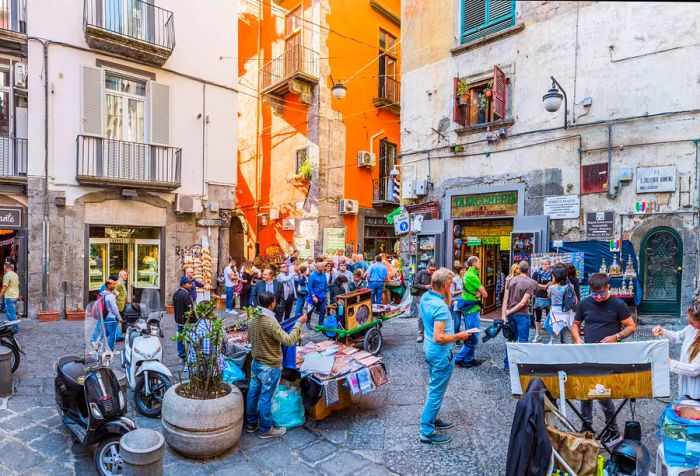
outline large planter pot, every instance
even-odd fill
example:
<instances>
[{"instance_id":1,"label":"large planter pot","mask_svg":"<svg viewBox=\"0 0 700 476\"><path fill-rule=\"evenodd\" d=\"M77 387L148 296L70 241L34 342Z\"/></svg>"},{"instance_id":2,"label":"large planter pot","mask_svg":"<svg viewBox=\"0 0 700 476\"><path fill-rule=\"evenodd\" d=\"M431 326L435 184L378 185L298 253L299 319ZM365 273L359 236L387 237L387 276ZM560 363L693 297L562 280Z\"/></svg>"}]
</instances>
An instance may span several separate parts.
<instances>
[{"instance_id":1,"label":"large planter pot","mask_svg":"<svg viewBox=\"0 0 700 476\"><path fill-rule=\"evenodd\" d=\"M241 436L243 423L244 405L242 394L236 386L229 386L230 392L225 396L219 398L207 400L196 400L186 398L178 394L177 390L182 384L176 384L169 388L164 397L162 405L162 430L166 443L179 453L192 458L210 458L225 452L236 444Z\"/></svg>"},{"instance_id":2,"label":"large planter pot","mask_svg":"<svg viewBox=\"0 0 700 476\"><path fill-rule=\"evenodd\" d=\"M165 308L166 312L166 314L170 315L174 314L174 305L172 304L166 304Z\"/></svg>"},{"instance_id":3,"label":"large planter pot","mask_svg":"<svg viewBox=\"0 0 700 476\"><path fill-rule=\"evenodd\" d=\"M85 311L79 310L67 310L66 313L66 319L69 321L79 321L84 320L85 315Z\"/></svg>"},{"instance_id":4,"label":"large planter pot","mask_svg":"<svg viewBox=\"0 0 700 476\"><path fill-rule=\"evenodd\" d=\"M59 311L38 311L37 316L38 314L38 320L42 322L58 321L60 317L60 315Z\"/></svg>"}]
</instances>

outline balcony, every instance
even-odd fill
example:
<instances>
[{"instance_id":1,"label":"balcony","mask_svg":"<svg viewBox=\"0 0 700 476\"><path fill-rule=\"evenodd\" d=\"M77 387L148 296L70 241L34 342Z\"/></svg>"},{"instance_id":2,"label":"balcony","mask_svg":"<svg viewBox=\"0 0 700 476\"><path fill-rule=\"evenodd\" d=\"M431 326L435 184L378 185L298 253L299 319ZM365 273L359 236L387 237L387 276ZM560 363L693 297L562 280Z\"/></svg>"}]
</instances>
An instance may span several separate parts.
<instances>
[{"instance_id":1,"label":"balcony","mask_svg":"<svg viewBox=\"0 0 700 476\"><path fill-rule=\"evenodd\" d=\"M0 0L0 53L13 54L19 54L26 57L27 51L27 43L26 4L26 0Z\"/></svg>"},{"instance_id":2,"label":"balcony","mask_svg":"<svg viewBox=\"0 0 700 476\"><path fill-rule=\"evenodd\" d=\"M77 137L77 169L76 178L79 183L89 185L124 187L137 187L142 189L163 190L174 190L181 186L181 149L177 148L101 138L81 135Z\"/></svg>"},{"instance_id":3,"label":"balcony","mask_svg":"<svg viewBox=\"0 0 700 476\"><path fill-rule=\"evenodd\" d=\"M399 192L394 190L394 181L392 177L382 177L378 179L373 179L374 190L373 199L373 207L395 206L399 204Z\"/></svg>"},{"instance_id":4,"label":"balcony","mask_svg":"<svg viewBox=\"0 0 700 476\"><path fill-rule=\"evenodd\" d=\"M261 93L279 97L289 92L298 94L303 103L311 103L311 95L313 86L319 82L319 53L302 46L294 46L286 51L280 56L265 64L260 71L261 79Z\"/></svg>"},{"instance_id":5,"label":"balcony","mask_svg":"<svg viewBox=\"0 0 700 476\"><path fill-rule=\"evenodd\" d=\"M161 66L168 60L175 46L174 17L173 13L141 0L84 0L84 30L86 41L91 48L105 51L156 66Z\"/></svg>"},{"instance_id":6,"label":"balcony","mask_svg":"<svg viewBox=\"0 0 700 476\"><path fill-rule=\"evenodd\" d=\"M28 146L27 139L22 139L7 137L0 137L0 183L22 184L26 183Z\"/></svg>"},{"instance_id":7,"label":"balcony","mask_svg":"<svg viewBox=\"0 0 700 476\"><path fill-rule=\"evenodd\" d=\"M378 84L378 95L373 100L373 105L376 107L386 108L398 113L400 112L400 82L389 76L380 76Z\"/></svg>"}]
</instances>

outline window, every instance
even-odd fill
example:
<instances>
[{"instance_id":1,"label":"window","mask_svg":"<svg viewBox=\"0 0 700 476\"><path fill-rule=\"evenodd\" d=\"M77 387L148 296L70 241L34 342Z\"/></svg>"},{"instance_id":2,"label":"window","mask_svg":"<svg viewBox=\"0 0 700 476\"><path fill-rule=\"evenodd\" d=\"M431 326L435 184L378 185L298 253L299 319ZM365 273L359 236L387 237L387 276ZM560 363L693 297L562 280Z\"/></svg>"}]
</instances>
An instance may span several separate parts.
<instances>
[{"instance_id":1,"label":"window","mask_svg":"<svg viewBox=\"0 0 700 476\"><path fill-rule=\"evenodd\" d=\"M105 80L106 137L110 139L141 143L145 143L145 113L146 83L118 76L111 73L105 73Z\"/></svg>"},{"instance_id":2,"label":"window","mask_svg":"<svg viewBox=\"0 0 700 476\"><path fill-rule=\"evenodd\" d=\"M0 136L5 137L10 137L11 112L10 95L11 94L10 87L10 71L6 69L0 69Z\"/></svg>"},{"instance_id":3,"label":"window","mask_svg":"<svg viewBox=\"0 0 700 476\"><path fill-rule=\"evenodd\" d=\"M499 120L507 119L507 78L501 69L496 64L492 77L469 83L466 78L454 78L454 121L463 126L468 126L488 123Z\"/></svg>"},{"instance_id":4,"label":"window","mask_svg":"<svg viewBox=\"0 0 700 476\"><path fill-rule=\"evenodd\" d=\"M461 0L461 6L462 25L461 30L461 43L463 44L471 42L498 31L503 30L514 25L515 21L515 0Z\"/></svg>"},{"instance_id":5,"label":"window","mask_svg":"<svg viewBox=\"0 0 700 476\"><path fill-rule=\"evenodd\" d=\"M108 30L133 38L150 42L154 42L154 10L152 5L144 1L122 0L104 0L103 12L104 16L103 23Z\"/></svg>"},{"instance_id":6,"label":"window","mask_svg":"<svg viewBox=\"0 0 700 476\"><path fill-rule=\"evenodd\" d=\"M385 31L380 29L379 34L379 58L378 65L379 69L378 74L378 98L387 99L395 103L399 102L398 97L400 87L396 78L397 74L396 43L396 37Z\"/></svg>"},{"instance_id":7,"label":"window","mask_svg":"<svg viewBox=\"0 0 700 476\"><path fill-rule=\"evenodd\" d=\"M301 173L301 167L303 163L307 160L308 156L308 148L304 148L296 150L296 165L295 172L297 175Z\"/></svg>"},{"instance_id":8,"label":"window","mask_svg":"<svg viewBox=\"0 0 700 476\"><path fill-rule=\"evenodd\" d=\"M397 148L396 144L390 142L386 139L380 140L379 155L379 178L376 190L378 201L394 202L398 197L394 192L394 178L389 174L396 163L396 156Z\"/></svg>"},{"instance_id":9,"label":"window","mask_svg":"<svg viewBox=\"0 0 700 476\"><path fill-rule=\"evenodd\" d=\"M301 32L302 28L302 12L301 7L297 7L288 14L285 18L285 76L290 75L302 69L302 62L303 58L301 48L302 36Z\"/></svg>"},{"instance_id":10,"label":"window","mask_svg":"<svg viewBox=\"0 0 700 476\"><path fill-rule=\"evenodd\" d=\"M581 167L581 188L583 194L594 193L599 193L607 191L608 173L608 163L599 163L597 164L585 165Z\"/></svg>"}]
</instances>

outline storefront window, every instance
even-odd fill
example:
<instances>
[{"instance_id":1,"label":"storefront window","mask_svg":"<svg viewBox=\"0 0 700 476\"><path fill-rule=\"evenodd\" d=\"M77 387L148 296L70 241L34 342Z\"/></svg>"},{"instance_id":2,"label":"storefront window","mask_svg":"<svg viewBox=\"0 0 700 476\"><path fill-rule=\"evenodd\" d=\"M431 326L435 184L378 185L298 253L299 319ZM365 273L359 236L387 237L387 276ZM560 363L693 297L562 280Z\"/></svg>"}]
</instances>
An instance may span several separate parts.
<instances>
[{"instance_id":1,"label":"storefront window","mask_svg":"<svg viewBox=\"0 0 700 476\"><path fill-rule=\"evenodd\" d=\"M159 275L159 244L153 243L140 243L136 242L136 260L135 267L137 271L134 286L142 288L160 288Z\"/></svg>"},{"instance_id":2,"label":"storefront window","mask_svg":"<svg viewBox=\"0 0 700 476\"><path fill-rule=\"evenodd\" d=\"M107 243L97 242L93 242L92 239L90 244L89 269L89 291L97 291L107 279L107 266L108 262L107 257Z\"/></svg>"}]
</instances>

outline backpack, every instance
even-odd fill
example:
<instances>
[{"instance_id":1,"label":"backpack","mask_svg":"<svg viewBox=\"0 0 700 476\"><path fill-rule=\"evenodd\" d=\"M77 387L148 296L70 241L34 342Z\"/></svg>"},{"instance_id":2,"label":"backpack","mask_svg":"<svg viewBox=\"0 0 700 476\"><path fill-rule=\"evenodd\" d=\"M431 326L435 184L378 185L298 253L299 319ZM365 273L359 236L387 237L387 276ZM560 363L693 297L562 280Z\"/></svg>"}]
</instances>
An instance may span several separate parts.
<instances>
[{"instance_id":1,"label":"backpack","mask_svg":"<svg viewBox=\"0 0 700 476\"><path fill-rule=\"evenodd\" d=\"M574 308L576 301L576 296L574 290L572 286L567 284L564 291L562 298L562 311L568 312Z\"/></svg>"},{"instance_id":2,"label":"backpack","mask_svg":"<svg viewBox=\"0 0 700 476\"><path fill-rule=\"evenodd\" d=\"M96 301L92 305L90 309L90 314L93 318L93 319L98 321L102 318L103 320L107 311L106 304L104 299L106 294L102 293L97 296Z\"/></svg>"}]
</instances>

